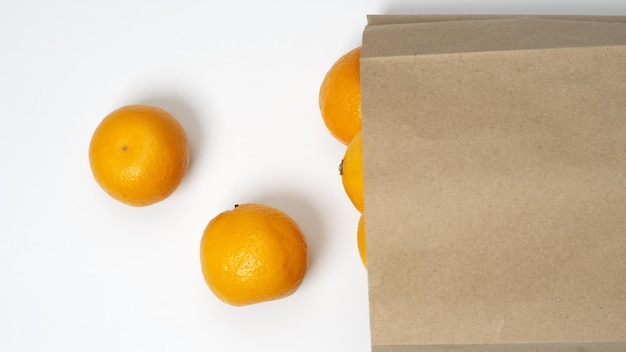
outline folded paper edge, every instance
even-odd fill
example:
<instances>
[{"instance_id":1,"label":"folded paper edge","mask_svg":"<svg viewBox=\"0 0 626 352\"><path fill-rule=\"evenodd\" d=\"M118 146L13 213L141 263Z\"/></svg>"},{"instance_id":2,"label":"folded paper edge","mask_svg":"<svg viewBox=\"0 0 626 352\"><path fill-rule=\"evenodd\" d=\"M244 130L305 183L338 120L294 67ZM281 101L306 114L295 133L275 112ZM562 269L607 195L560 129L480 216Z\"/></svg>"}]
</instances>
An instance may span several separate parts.
<instances>
[{"instance_id":1,"label":"folded paper edge","mask_svg":"<svg viewBox=\"0 0 626 352\"><path fill-rule=\"evenodd\" d=\"M420 23L435 22L492 20L533 18L537 19L556 20L587 21L614 23L626 23L626 16L614 15L545 15L523 14L484 15L469 15L461 14L455 15L433 14L429 15L419 14L369 14L367 17L367 26L373 26L395 24Z\"/></svg>"},{"instance_id":2,"label":"folded paper edge","mask_svg":"<svg viewBox=\"0 0 626 352\"><path fill-rule=\"evenodd\" d=\"M361 58L411 56L418 55L512 51L543 50L548 49L626 46L626 16L564 16L506 15L368 15L369 24L363 30ZM390 42L381 38L393 38ZM546 37L545 32L554 34ZM453 39L458 37L464 40Z\"/></svg>"}]
</instances>

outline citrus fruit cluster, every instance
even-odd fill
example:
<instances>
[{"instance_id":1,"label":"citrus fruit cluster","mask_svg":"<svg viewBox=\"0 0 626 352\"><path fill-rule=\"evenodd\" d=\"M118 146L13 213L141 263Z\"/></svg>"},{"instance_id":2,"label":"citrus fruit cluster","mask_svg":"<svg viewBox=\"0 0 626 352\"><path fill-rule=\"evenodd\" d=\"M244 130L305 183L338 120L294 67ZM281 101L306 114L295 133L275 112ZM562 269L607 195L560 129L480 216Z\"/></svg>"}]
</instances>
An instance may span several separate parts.
<instances>
[{"instance_id":1,"label":"citrus fruit cluster","mask_svg":"<svg viewBox=\"0 0 626 352\"><path fill-rule=\"evenodd\" d=\"M331 67L325 76L320 87L319 102L320 110L325 126L333 137L346 146L345 153L340 165L341 180L346 194L356 209L360 212L360 216L357 228L357 245L363 265L367 268L364 216L364 204L361 119L360 68L361 46L351 50L339 58Z\"/></svg>"},{"instance_id":2,"label":"citrus fruit cluster","mask_svg":"<svg viewBox=\"0 0 626 352\"><path fill-rule=\"evenodd\" d=\"M230 305L241 306L288 297L300 287L308 268L308 256L306 239L298 224L283 211L264 204L247 203L236 206L213 217L204 230L200 243L200 259L202 275L207 285L217 298ZM127 105L111 112L100 122L92 136L89 147L89 162L94 179L103 190L114 199L131 206L144 207L163 201L175 191L187 174L190 158L190 151L185 130L175 117L163 109L148 105ZM364 210L360 97L360 48L356 48L339 59L325 76L320 90L319 101L323 119L330 133L347 147L341 166L342 182L350 200L362 215ZM360 216L357 233L358 251L366 267L364 216Z\"/></svg>"},{"instance_id":3,"label":"citrus fruit cluster","mask_svg":"<svg viewBox=\"0 0 626 352\"><path fill-rule=\"evenodd\" d=\"M308 255L305 237L297 223L281 210L262 204L243 204L215 216L207 225L201 239L200 248L200 260L203 277L212 292L223 302L236 306L245 305L283 298L295 292L303 280L308 268ZM109 196L127 205L141 207L148 206L164 200L175 191L187 173L190 157L190 151L184 127L169 113L158 107L147 105L126 105L110 113L100 122L92 136L89 148L89 161L94 179Z\"/></svg>"}]
</instances>

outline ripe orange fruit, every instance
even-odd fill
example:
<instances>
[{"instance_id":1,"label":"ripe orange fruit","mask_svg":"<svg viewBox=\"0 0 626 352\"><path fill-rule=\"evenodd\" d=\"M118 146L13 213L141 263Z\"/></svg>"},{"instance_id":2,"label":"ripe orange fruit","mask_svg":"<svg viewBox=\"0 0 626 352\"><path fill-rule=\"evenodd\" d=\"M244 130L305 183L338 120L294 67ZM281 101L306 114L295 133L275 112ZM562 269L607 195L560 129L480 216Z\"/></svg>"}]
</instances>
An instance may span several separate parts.
<instances>
[{"instance_id":1,"label":"ripe orange fruit","mask_svg":"<svg viewBox=\"0 0 626 352\"><path fill-rule=\"evenodd\" d=\"M186 174L189 163L190 155L186 133L177 120L166 111L157 107L145 105L128 105L113 111L100 122L92 137L89 148L89 158L91 170L96 181L111 197L123 203L134 206L146 206L160 201L168 197L178 186Z\"/></svg>"},{"instance_id":2,"label":"ripe orange fruit","mask_svg":"<svg viewBox=\"0 0 626 352\"><path fill-rule=\"evenodd\" d=\"M367 270L367 259L366 244L366 240L364 220L364 216L365 215L361 214L358 224L357 231L357 244L360 257L363 264Z\"/></svg>"},{"instance_id":3,"label":"ripe orange fruit","mask_svg":"<svg viewBox=\"0 0 626 352\"><path fill-rule=\"evenodd\" d=\"M338 59L331 67L325 76L321 85L319 96L319 105L324 123L331 134L338 140L346 145L350 143L354 136L361 128L361 103L360 80L360 62L361 46L350 51Z\"/></svg>"},{"instance_id":4,"label":"ripe orange fruit","mask_svg":"<svg viewBox=\"0 0 626 352\"><path fill-rule=\"evenodd\" d=\"M341 174L343 186L346 193L356 209L363 213L364 209L364 190L362 151L362 134L360 130L355 136L348 146L341 164Z\"/></svg>"},{"instance_id":5,"label":"ripe orange fruit","mask_svg":"<svg viewBox=\"0 0 626 352\"><path fill-rule=\"evenodd\" d=\"M211 290L220 300L231 305L241 306L288 297L297 290L304 278L308 267L308 253L305 238L297 223L282 211L266 205L250 203L238 205L233 209L220 213L209 222L204 231L201 242L200 254L203 277Z\"/></svg>"}]
</instances>

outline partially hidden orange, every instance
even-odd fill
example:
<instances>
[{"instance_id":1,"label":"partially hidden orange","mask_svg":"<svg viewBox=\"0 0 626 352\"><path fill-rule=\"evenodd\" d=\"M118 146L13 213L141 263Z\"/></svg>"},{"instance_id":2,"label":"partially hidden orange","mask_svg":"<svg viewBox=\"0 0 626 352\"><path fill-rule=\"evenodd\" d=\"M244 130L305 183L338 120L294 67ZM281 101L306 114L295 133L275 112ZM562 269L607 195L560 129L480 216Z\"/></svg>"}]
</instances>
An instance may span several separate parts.
<instances>
[{"instance_id":1,"label":"partially hidden orange","mask_svg":"<svg viewBox=\"0 0 626 352\"><path fill-rule=\"evenodd\" d=\"M131 206L146 206L162 201L175 191L187 173L190 157L190 153L186 134L180 123L168 112L158 107L147 105L126 105L110 113L100 122L92 136L89 148L89 160L93 176L102 189L114 199Z\"/></svg>"},{"instance_id":2,"label":"partially hidden orange","mask_svg":"<svg viewBox=\"0 0 626 352\"><path fill-rule=\"evenodd\" d=\"M319 93L319 106L324 123L331 135L342 143L346 145L350 143L354 136L361 128L361 101L360 78L360 66L361 46L351 50L341 57L334 63L326 74L322 82Z\"/></svg>"},{"instance_id":3,"label":"partially hidden orange","mask_svg":"<svg viewBox=\"0 0 626 352\"><path fill-rule=\"evenodd\" d=\"M358 222L357 233L357 245L359 254L363 265L367 270L367 252L365 226L365 221L364 216L365 215L361 214Z\"/></svg>"},{"instance_id":4,"label":"partially hidden orange","mask_svg":"<svg viewBox=\"0 0 626 352\"><path fill-rule=\"evenodd\" d=\"M201 240L200 255L202 272L205 282L218 299L233 306L243 306L287 297L294 293L302 283L308 268L308 256L306 238L297 223L283 211L265 204L249 203L238 205L233 209L222 212L213 218L206 227Z\"/></svg>"},{"instance_id":5,"label":"partially hidden orange","mask_svg":"<svg viewBox=\"0 0 626 352\"><path fill-rule=\"evenodd\" d=\"M364 183L363 172L362 149L362 134L359 130L346 149L341 165L341 176L344 189L348 197L357 210L362 213L364 212Z\"/></svg>"}]
</instances>

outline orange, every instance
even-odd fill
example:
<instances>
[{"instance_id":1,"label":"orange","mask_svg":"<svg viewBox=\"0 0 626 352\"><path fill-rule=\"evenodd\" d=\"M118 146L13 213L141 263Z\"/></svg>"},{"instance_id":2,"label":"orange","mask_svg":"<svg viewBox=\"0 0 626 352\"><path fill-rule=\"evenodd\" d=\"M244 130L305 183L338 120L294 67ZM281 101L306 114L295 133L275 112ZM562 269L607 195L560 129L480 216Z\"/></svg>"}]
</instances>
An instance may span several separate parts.
<instances>
[{"instance_id":1,"label":"orange","mask_svg":"<svg viewBox=\"0 0 626 352\"><path fill-rule=\"evenodd\" d=\"M89 160L93 175L98 184L113 198L123 203L134 206L145 206L156 203L168 197L179 185L188 170L190 155L186 133L177 120L166 111L157 107L145 105L128 105L113 111L102 120L93 134L89 148Z\"/></svg>"},{"instance_id":2,"label":"orange","mask_svg":"<svg viewBox=\"0 0 626 352\"><path fill-rule=\"evenodd\" d=\"M221 301L234 306L248 305L283 298L292 294L298 289L304 278L308 267L308 255L305 237L296 222L281 210L262 204L249 203L235 206L232 210L224 211L213 218L205 228L201 241L200 254L203 277L211 290Z\"/></svg>"},{"instance_id":3,"label":"orange","mask_svg":"<svg viewBox=\"0 0 626 352\"><path fill-rule=\"evenodd\" d=\"M341 176L344 189L348 197L359 212L363 213L364 209L364 193L363 189L364 185L363 173L362 150L362 134L360 130L347 147L341 165Z\"/></svg>"},{"instance_id":4,"label":"orange","mask_svg":"<svg viewBox=\"0 0 626 352\"><path fill-rule=\"evenodd\" d=\"M338 59L331 67L325 76L321 85L319 96L319 105L324 123L331 134L333 136L342 143L346 145L350 143L354 136L361 128L361 103L360 80L360 64L361 46L350 51Z\"/></svg>"},{"instance_id":5,"label":"orange","mask_svg":"<svg viewBox=\"0 0 626 352\"><path fill-rule=\"evenodd\" d=\"M365 227L364 220L364 216L365 215L361 214L358 224L357 231L357 244L360 257L363 264L367 270L367 261L366 242Z\"/></svg>"}]
</instances>

